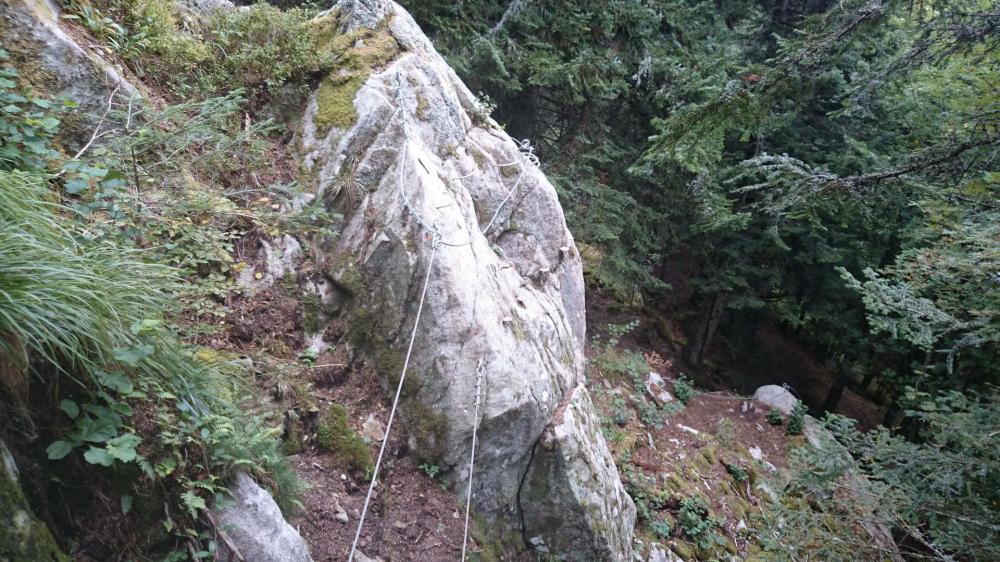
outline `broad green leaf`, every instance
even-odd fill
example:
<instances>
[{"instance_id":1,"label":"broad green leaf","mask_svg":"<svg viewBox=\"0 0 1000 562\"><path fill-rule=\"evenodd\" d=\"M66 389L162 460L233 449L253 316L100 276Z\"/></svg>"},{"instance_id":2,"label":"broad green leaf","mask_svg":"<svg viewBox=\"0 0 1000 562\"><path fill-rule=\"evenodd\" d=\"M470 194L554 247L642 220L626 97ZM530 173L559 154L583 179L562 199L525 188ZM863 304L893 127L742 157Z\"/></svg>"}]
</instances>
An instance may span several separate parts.
<instances>
[{"instance_id":1,"label":"broad green leaf","mask_svg":"<svg viewBox=\"0 0 1000 562\"><path fill-rule=\"evenodd\" d=\"M162 321L158 319L145 318L132 324L130 328L133 335L145 335L151 333L155 333L162 325Z\"/></svg>"},{"instance_id":2,"label":"broad green leaf","mask_svg":"<svg viewBox=\"0 0 1000 562\"><path fill-rule=\"evenodd\" d=\"M95 447L91 447L84 455L85 460L89 463L109 467L113 464L113 457L104 449Z\"/></svg>"},{"instance_id":3,"label":"broad green leaf","mask_svg":"<svg viewBox=\"0 0 1000 562\"><path fill-rule=\"evenodd\" d=\"M128 364L133 365L152 354L154 350L153 346L147 345L138 345L125 348L114 348L114 356L116 360L121 361Z\"/></svg>"},{"instance_id":4,"label":"broad green leaf","mask_svg":"<svg viewBox=\"0 0 1000 562\"><path fill-rule=\"evenodd\" d=\"M59 440L51 444L46 450L48 459L53 460L58 460L66 457L73 448L73 447L68 441Z\"/></svg>"},{"instance_id":5,"label":"broad green leaf","mask_svg":"<svg viewBox=\"0 0 1000 562\"><path fill-rule=\"evenodd\" d=\"M71 418L76 419L79 415L80 409L76 402L68 399L65 399L60 402L60 408Z\"/></svg>"},{"instance_id":6,"label":"broad green leaf","mask_svg":"<svg viewBox=\"0 0 1000 562\"><path fill-rule=\"evenodd\" d=\"M136 447L141 443L141 438L134 434L126 434L107 441L106 447L109 455L123 462L130 462L136 459L137 455Z\"/></svg>"},{"instance_id":7,"label":"broad green leaf","mask_svg":"<svg viewBox=\"0 0 1000 562\"><path fill-rule=\"evenodd\" d=\"M133 389L132 381L121 372L115 372L113 373L102 373L98 376L100 384L105 387L118 392L123 393L131 392Z\"/></svg>"}]
</instances>

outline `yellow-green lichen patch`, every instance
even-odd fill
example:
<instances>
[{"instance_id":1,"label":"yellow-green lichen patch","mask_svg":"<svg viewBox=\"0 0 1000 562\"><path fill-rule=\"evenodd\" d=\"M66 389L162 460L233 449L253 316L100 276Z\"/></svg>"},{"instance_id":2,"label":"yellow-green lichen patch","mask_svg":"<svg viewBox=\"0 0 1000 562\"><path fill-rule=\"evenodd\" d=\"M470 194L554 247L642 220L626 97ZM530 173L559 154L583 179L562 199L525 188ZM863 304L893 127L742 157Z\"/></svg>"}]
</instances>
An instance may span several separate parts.
<instances>
[{"instance_id":1,"label":"yellow-green lichen patch","mask_svg":"<svg viewBox=\"0 0 1000 562\"><path fill-rule=\"evenodd\" d=\"M318 109L314 121L318 129L322 134L334 127L341 129L349 129L357 120L358 116L353 101L358 91L367 79L368 73L352 73L345 77L335 77L331 75L321 83L317 93L317 103Z\"/></svg>"},{"instance_id":2,"label":"yellow-green lichen patch","mask_svg":"<svg viewBox=\"0 0 1000 562\"><path fill-rule=\"evenodd\" d=\"M425 96L418 92L416 96L417 101L416 114L417 117L422 120L428 120L429 114L430 105Z\"/></svg>"},{"instance_id":3,"label":"yellow-green lichen patch","mask_svg":"<svg viewBox=\"0 0 1000 562\"><path fill-rule=\"evenodd\" d=\"M314 119L319 134L323 134L331 128L347 129L354 125L358 117L353 103L356 95L372 71L390 62L398 55L400 48L398 43L388 30L386 24L375 30L363 28L342 34L335 34L335 22L313 24L320 48L329 52L334 62L334 69L320 85L317 95L317 113Z\"/></svg>"},{"instance_id":4,"label":"yellow-green lichen patch","mask_svg":"<svg viewBox=\"0 0 1000 562\"><path fill-rule=\"evenodd\" d=\"M502 176L507 179L514 178L518 177L522 172L522 165L518 164L510 164L508 165L502 165L498 166L499 171ZM505 162L504 164L509 164Z\"/></svg>"}]
</instances>

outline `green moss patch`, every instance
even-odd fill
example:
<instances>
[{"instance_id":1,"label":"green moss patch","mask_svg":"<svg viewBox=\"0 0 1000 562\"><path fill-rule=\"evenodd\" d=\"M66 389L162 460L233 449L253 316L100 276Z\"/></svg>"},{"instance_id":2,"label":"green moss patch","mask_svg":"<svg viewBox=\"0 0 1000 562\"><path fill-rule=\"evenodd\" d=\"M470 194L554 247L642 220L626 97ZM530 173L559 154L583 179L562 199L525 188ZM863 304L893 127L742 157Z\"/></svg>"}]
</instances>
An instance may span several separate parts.
<instances>
[{"instance_id":1,"label":"green moss patch","mask_svg":"<svg viewBox=\"0 0 1000 562\"><path fill-rule=\"evenodd\" d=\"M332 127L346 130L356 123L358 116L353 104L354 98L373 70L391 62L400 52L400 45L387 29L388 21L376 30L361 28L345 34L336 34L338 23L336 17L332 15L316 21L312 28L320 49L327 52L335 62L333 70L320 85L317 94L318 111L314 119L319 134L324 134Z\"/></svg>"},{"instance_id":2,"label":"green moss patch","mask_svg":"<svg viewBox=\"0 0 1000 562\"><path fill-rule=\"evenodd\" d=\"M316 433L316 441L318 448L331 453L346 467L368 477L373 469L373 463L370 451L360 436L349 426L347 411L343 406L334 404L321 417Z\"/></svg>"},{"instance_id":3,"label":"green moss patch","mask_svg":"<svg viewBox=\"0 0 1000 562\"><path fill-rule=\"evenodd\" d=\"M405 416L409 433L417 441L417 460L423 462L437 462L441 454L441 446L445 437L448 424L447 417L443 414L436 412L424 404L414 400L405 405Z\"/></svg>"},{"instance_id":4,"label":"green moss patch","mask_svg":"<svg viewBox=\"0 0 1000 562\"><path fill-rule=\"evenodd\" d=\"M47 527L31 514L26 498L17 483L7 474L5 469L0 465L0 521L4 521L0 526L0 560L15 562L60 562L70 560L59 548ZM7 452L0 448L0 457ZM2 464L6 459L0 458Z\"/></svg>"}]
</instances>

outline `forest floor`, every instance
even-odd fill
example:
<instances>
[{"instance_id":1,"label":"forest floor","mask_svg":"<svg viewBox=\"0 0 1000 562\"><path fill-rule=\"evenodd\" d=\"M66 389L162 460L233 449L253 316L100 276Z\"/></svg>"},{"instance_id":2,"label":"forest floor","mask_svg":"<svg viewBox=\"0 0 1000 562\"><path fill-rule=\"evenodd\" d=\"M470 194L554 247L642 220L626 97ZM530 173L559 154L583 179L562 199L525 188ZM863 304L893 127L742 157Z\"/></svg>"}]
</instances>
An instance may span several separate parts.
<instances>
[{"instance_id":1,"label":"forest floor","mask_svg":"<svg viewBox=\"0 0 1000 562\"><path fill-rule=\"evenodd\" d=\"M641 552L655 542L669 547L687 560L707 560L726 554L747 557L754 549L751 535L764 513L768 480L787 465L788 451L802 442L802 438L785 436L785 427L767 423L768 409L751 399L725 390L734 364L722 354L713 357L705 371L686 373L679 355L685 337L676 322L646 317L591 290L588 295L587 381L622 478L640 511L637 534ZM366 423L385 427L391 402L374 371L359 360L351 360L342 344L343 326L332 325L323 336L331 350L308 360L297 355L307 346L303 334L304 306L297 283L287 280L249 298L233 298L223 331L200 342L220 350L252 357L257 375L256 383L274 425L285 429L287 443L290 418L301 428L290 457L299 477L309 486L301 498L302 509L290 519L309 544L315 561L346 560L367 491L368 475L358 473L334 453L322 451L315 443L316 420L334 404L345 408L351 432L364 437L368 451L374 460L381 441L366 430ZM434 477L409 454L405 422L398 417L392 428L378 486L368 512L359 545L365 555L384 562L457 560L461 555L465 508L439 477ZM668 391L683 373L711 390L697 390L683 407L675 397L666 402L652 402L640 383L652 372L663 378L662 389ZM705 502L704 520L712 522L707 535L714 541L705 549L680 520L682 502L695 497ZM641 380L602 371L599 355L635 352L644 358ZM473 527L469 545L476 559L495 559L478 554L495 548ZM635 328L621 336L611 351L606 344L610 325L637 322ZM780 350L788 345L780 336L759 338L765 349ZM530 553L506 551L501 560L532 560ZM809 371L817 385L824 371L814 366ZM645 416L642 405L655 404L652 420ZM809 357L802 350L795 363L808 365ZM782 383L778 378L761 382ZM852 405L849 395L842 404Z\"/></svg>"}]
</instances>

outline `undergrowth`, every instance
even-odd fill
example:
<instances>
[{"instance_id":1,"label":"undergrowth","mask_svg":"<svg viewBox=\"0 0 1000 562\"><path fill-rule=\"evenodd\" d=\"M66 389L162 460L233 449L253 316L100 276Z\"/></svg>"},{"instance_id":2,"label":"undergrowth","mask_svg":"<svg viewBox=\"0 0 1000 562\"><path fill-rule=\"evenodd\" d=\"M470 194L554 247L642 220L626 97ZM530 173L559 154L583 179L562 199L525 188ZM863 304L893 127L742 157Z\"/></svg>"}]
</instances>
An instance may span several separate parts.
<instances>
[{"instance_id":1,"label":"undergrowth","mask_svg":"<svg viewBox=\"0 0 1000 562\"><path fill-rule=\"evenodd\" d=\"M240 237L274 235L290 230L303 231L326 220L312 208L286 216L279 211L298 192L295 184L271 171L275 143L267 138L269 122L244 125L241 111L247 102L240 92L170 105L115 95L92 147L71 158L60 150L59 124L71 106L18 90L15 69L3 68L0 95L6 103L0 121L0 410L11 413L0 422L0 437L15 446L35 487L45 490L34 509L56 514L49 523L65 543L97 559L205 558L215 555L217 532L207 510L223 495L234 472L245 471L270 490L284 510L294 509L301 486L280 451L280 432L252 413L255 398L244 366L221 353L201 351L178 338L177 326L225 314L225 303L234 290L236 242Z\"/></svg>"},{"instance_id":2,"label":"undergrowth","mask_svg":"<svg viewBox=\"0 0 1000 562\"><path fill-rule=\"evenodd\" d=\"M159 492L166 507L162 522L142 543L151 550L210 551L212 546L203 518L204 509L225 491L225 480L236 470L246 471L268 484L288 507L299 485L277 449L277 436L239 408L248 393L231 365L201 362L163 326L164 301L177 280L173 270L141 261L139 254L109 239L87 239L79 216L54 201L43 175L0 171L0 330L4 362L3 385L18 414L13 423L21 437L35 437L50 441L46 451L54 474L65 469L62 463L96 465L131 483L120 499L122 512L130 511L135 497ZM51 410L44 410L33 384L46 388ZM66 496L87 495L85 490L60 486Z\"/></svg>"}]
</instances>

